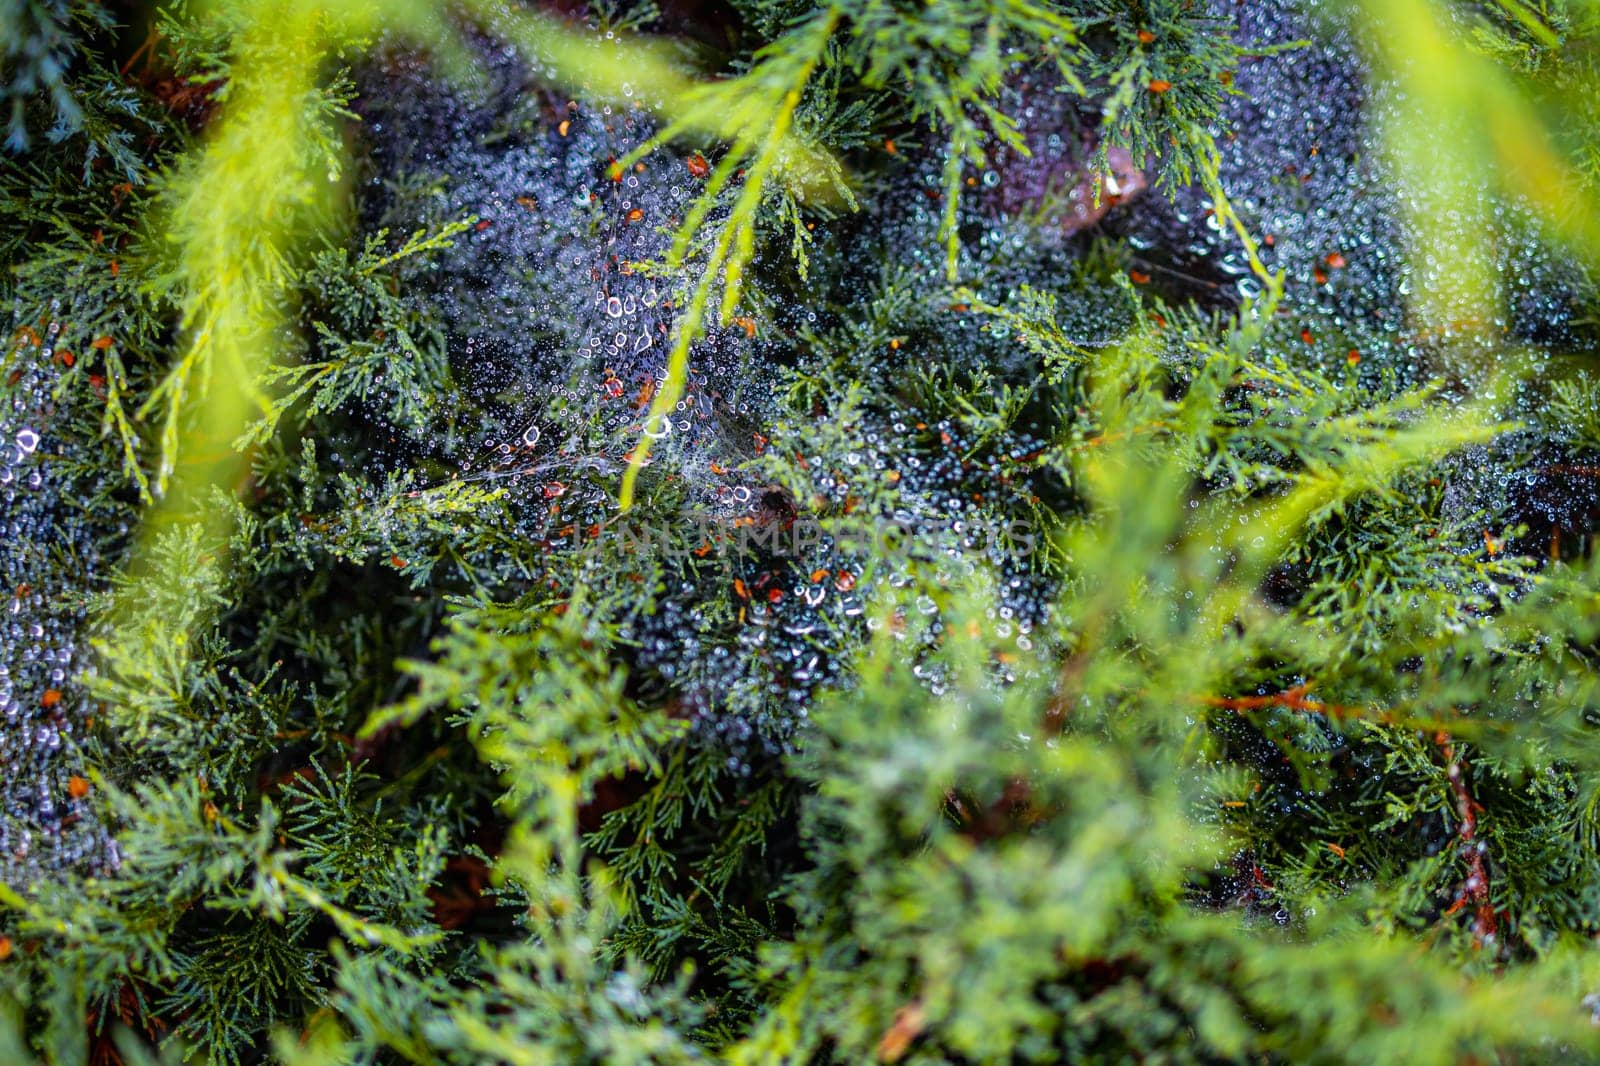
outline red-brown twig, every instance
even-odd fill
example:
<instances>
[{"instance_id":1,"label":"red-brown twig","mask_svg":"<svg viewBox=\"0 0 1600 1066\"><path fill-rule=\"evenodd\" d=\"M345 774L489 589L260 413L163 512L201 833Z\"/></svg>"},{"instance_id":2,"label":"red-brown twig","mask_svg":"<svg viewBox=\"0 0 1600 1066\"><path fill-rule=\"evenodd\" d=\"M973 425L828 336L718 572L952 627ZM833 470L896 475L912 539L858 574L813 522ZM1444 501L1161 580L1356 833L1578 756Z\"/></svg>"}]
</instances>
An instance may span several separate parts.
<instances>
[{"instance_id":1,"label":"red-brown twig","mask_svg":"<svg viewBox=\"0 0 1600 1066\"><path fill-rule=\"evenodd\" d=\"M1455 800L1459 821L1458 835L1461 853L1467 862L1468 874L1454 903L1444 913L1450 916L1470 905L1474 912L1473 931L1477 942L1480 946L1498 931L1498 916L1491 902L1484 844L1477 840L1477 814L1483 810L1468 790L1465 762L1456 755L1448 734L1441 732L1435 736L1435 742L1448 761L1447 774Z\"/></svg>"},{"instance_id":2,"label":"red-brown twig","mask_svg":"<svg viewBox=\"0 0 1600 1066\"><path fill-rule=\"evenodd\" d=\"M1303 713L1315 714L1334 719L1368 717L1374 717L1379 720L1387 720L1389 712L1383 711L1373 714L1362 707L1329 703L1310 696L1314 682L1309 681L1281 692L1255 696L1227 697L1208 696L1200 697L1200 701L1207 706L1243 712L1279 707Z\"/></svg>"}]
</instances>

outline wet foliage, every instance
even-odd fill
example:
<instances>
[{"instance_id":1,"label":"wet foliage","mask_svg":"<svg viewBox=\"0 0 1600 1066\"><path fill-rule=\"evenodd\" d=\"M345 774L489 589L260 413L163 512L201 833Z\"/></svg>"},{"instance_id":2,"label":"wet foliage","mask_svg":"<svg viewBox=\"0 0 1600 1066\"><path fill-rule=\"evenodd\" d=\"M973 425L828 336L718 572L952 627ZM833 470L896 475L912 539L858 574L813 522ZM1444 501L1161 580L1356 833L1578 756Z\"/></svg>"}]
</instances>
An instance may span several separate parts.
<instances>
[{"instance_id":1,"label":"wet foliage","mask_svg":"<svg viewBox=\"0 0 1600 1066\"><path fill-rule=\"evenodd\" d=\"M1600 987L1600 767L1593 757L1600 456L1590 63L1600 25L1585 4L799 0L607 4L0 0L8 145L0 158L4 403L0 410L0 1041L7 1061L414 1062L1538 1061L1593 1056Z\"/></svg>"}]
</instances>

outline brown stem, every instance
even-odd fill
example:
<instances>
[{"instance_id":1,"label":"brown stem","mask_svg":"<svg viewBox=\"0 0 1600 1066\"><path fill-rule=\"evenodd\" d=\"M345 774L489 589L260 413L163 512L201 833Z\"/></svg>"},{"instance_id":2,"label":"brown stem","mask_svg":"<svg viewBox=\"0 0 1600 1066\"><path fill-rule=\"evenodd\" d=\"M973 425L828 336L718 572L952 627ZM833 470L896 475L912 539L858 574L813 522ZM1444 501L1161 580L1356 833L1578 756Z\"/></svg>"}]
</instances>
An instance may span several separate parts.
<instances>
[{"instance_id":1,"label":"brown stem","mask_svg":"<svg viewBox=\"0 0 1600 1066\"><path fill-rule=\"evenodd\" d=\"M1479 947L1498 931L1498 916L1490 900L1489 879L1483 842L1477 840L1477 814L1484 809L1473 799L1468 786L1465 760L1457 756L1449 735L1441 732L1435 736L1435 742L1448 761L1447 774L1455 800L1459 821L1458 835L1461 854L1467 859L1468 875L1455 902L1445 912L1448 916L1470 906L1474 912L1473 931Z\"/></svg>"},{"instance_id":2,"label":"brown stem","mask_svg":"<svg viewBox=\"0 0 1600 1066\"><path fill-rule=\"evenodd\" d=\"M1364 708L1325 702L1309 695L1314 682L1308 681L1281 692L1255 696L1233 697L1203 696L1198 700L1207 706L1243 712L1279 707L1303 713L1315 714L1334 719L1366 716L1367 712ZM1376 716L1381 720L1387 720L1388 712L1381 712Z\"/></svg>"}]
</instances>

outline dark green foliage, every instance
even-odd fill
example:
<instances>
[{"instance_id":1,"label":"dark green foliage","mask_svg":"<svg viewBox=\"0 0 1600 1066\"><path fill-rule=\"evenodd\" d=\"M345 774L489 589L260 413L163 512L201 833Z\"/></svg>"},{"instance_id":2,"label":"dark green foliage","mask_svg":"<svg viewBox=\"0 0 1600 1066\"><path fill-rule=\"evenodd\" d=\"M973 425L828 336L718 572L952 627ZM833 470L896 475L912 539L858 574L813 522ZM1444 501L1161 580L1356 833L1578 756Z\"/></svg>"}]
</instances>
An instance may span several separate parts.
<instances>
[{"instance_id":1,"label":"dark green foliage","mask_svg":"<svg viewBox=\"0 0 1600 1066\"><path fill-rule=\"evenodd\" d=\"M1382 219L1303 278L1267 268L1303 251L1251 231L1297 176L1223 189L1217 138L1234 136L1232 74L1242 59L1294 64L1293 51L1243 38L1222 4L739 0L717 18L609 4L564 27L517 6L323 3L167 7L140 80L100 6L30 2L2 7L11 146L0 167L8 403L49 430L53 521L94 552L8 555L36 568L0 576L22 613L35 580L78 609L86 655L0 739L49 723L62 748L39 780L59 826L103 825L115 847L50 869L0 862L0 1057L7 1061L578 1062L1538 1061L1592 1057L1600 964L1600 764L1596 758L1600 400L1587 353L1533 345L1483 290L1486 324L1406 324L1402 266L1359 316L1323 294L1348 255L1403 261ZM1595 43L1583 11L1508 3L1455 7L1467 43L1560 115ZM450 115L514 181L481 203L459 195L462 129L401 159L356 117L383 106L381 123ZM1116 147L1165 195L1129 200L1089 234L1061 224L1062 207L1098 205ZM1577 267L1550 313L1576 339L1596 310ZM183 114L151 86L168 74L222 110ZM493 244L498 233L557 219L571 223L550 245ZM589 324L629 329L600 377ZM438 113L375 97L416 77ZM1580 130L1561 157L1587 175L1595 147ZM516 60L456 29L468 23L521 49ZM281 177L273 188L227 189L238 175ZM664 27L695 46L640 47Z\"/></svg>"},{"instance_id":2,"label":"dark green foliage","mask_svg":"<svg viewBox=\"0 0 1600 1066\"><path fill-rule=\"evenodd\" d=\"M79 129L84 119L84 110L70 75L74 64L88 61L79 38L85 31L104 30L111 22L111 15L100 4L75 0L8 0L0 13L0 28L5 28L3 47L4 102L7 113L6 144L14 150L26 149L41 125L49 128L52 139L59 140Z\"/></svg>"}]
</instances>

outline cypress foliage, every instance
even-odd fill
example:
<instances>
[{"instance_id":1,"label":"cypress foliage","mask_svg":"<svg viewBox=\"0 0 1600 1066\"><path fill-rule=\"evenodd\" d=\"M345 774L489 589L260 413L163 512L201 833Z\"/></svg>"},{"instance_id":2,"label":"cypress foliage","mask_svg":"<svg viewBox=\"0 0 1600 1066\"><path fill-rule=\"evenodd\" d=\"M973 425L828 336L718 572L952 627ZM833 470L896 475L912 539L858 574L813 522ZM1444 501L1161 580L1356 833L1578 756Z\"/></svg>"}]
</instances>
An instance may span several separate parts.
<instances>
[{"instance_id":1,"label":"cypress foliage","mask_svg":"<svg viewBox=\"0 0 1600 1066\"><path fill-rule=\"evenodd\" d=\"M6 147L0 158L5 646L0 663L0 1058L55 1063L1542 1061L1600 1053L1600 763L1596 759L1600 393L1594 375L1594 14L1582 3L1197 4L1181 0L733 0L728 5L327 0L0 0Z\"/></svg>"}]
</instances>

